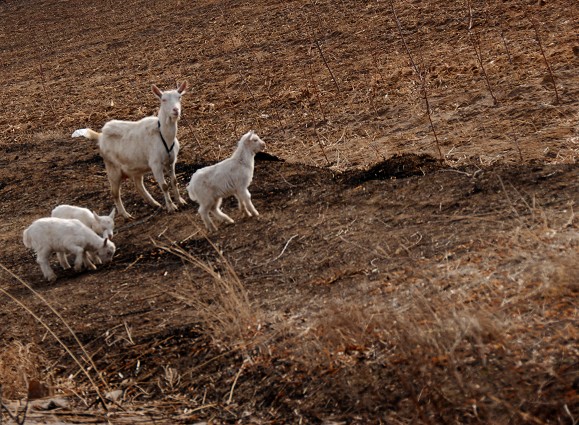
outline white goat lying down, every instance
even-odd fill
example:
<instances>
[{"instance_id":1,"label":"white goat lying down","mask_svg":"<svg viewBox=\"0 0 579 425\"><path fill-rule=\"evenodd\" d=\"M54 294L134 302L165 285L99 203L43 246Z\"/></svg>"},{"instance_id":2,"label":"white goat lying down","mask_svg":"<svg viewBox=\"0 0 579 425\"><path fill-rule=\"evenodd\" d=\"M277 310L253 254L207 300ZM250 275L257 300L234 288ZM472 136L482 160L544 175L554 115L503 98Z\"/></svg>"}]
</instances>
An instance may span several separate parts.
<instances>
[{"instance_id":1,"label":"white goat lying down","mask_svg":"<svg viewBox=\"0 0 579 425\"><path fill-rule=\"evenodd\" d=\"M150 194L143 185L143 175L151 170L163 193L167 210L171 212L177 210L177 206L171 199L168 186L165 180L165 171L169 174L170 183L176 203L183 206L186 202L180 195L175 174L175 165L179 149L179 143L177 139L177 124L181 114L181 98L187 87L187 83L183 82L177 89L162 92L156 85L152 85L152 91L161 101L158 116L146 117L138 121L128 121L114 120L107 122L99 133L87 128L76 130L71 137L78 137L83 136L89 139L98 140L100 153L103 158L111 188L111 192L117 209L125 218L131 218L130 214L126 211L122 202L120 188L123 178L131 178L142 197L150 204L156 207L161 206Z\"/></svg>"},{"instance_id":2,"label":"white goat lying down","mask_svg":"<svg viewBox=\"0 0 579 425\"><path fill-rule=\"evenodd\" d=\"M71 253L75 255L74 270L81 271L83 264L92 269L97 269L87 255L87 251L96 254L104 263L111 262L116 248L113 242L106 238L101 237L77 219L66 219L51 217L36 219L23 233L23 242L26 247L34 250L36 254L38 263L45 278L49 281L54 281L56 276L49 263L50 256L53 252L60 253ZM64 261L61 265L64 269L71 268L63 255Z\"/></svg>"},{"instance_id":3,"label":"white goat lying down","mask_svg":"<svg viewBox=\"0 0 579 425\"><path fill-rule=\"evenodd\" d=\"M93 211L85 208L63 204L56 207L52 210L51 217L70 219L77 219L90 228L96 233L104 238L112 239L114 228L115 207L108 216L100 216ZM70 264L66 267L62 264L68 264L66 257L66 253L62 252L58 252L57 255L60 263L64 268L70 268ZM97 256L92 259L90 253L87 253L88 258L95 261L99 264L102 264L102 260Z\"/></svg>"},{"instance_id":4,"label":"white goat lying down","mask_svg":"<svg viewBox=\"0 0 579 425\"><path fill-rule=\"evenodd\" d=\"M254 158L256 153L265 149L265 144L254 131L248 131L239 141L236 149L232 156L216 164L197 170L192 176L187 188L191 200L199 202L199 212L206 227L210 230L217 229L209 214L211 212L218 221L234 222L230 217L222 212L220 208L223 198L233 195L237 198L240 210L244 211L249 216L255 216L259 215L251 201L251 196L248 188L252 181L254 169Z\"/></svg>"}]
</instances>

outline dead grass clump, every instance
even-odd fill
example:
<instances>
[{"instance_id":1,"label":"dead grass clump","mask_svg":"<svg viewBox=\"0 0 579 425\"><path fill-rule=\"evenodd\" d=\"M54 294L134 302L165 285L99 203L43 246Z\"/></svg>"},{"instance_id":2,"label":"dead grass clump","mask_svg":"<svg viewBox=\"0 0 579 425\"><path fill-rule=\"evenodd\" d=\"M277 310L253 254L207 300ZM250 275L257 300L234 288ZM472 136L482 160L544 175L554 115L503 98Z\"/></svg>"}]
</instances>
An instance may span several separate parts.
<instances>
[{"instance_id":1,"label":"dead grass clump","mask_svg":"<svg viewBox=\"0 0 579 425\"><path fill-rule=\"evenodd\" d=\"M252 344L251 340L260 327L261 321L261 316L258 309L250 302L246 289L232 266L219 248L209 241L212 248L217 255L213 261L203 260L175 244L168 245L158 244L159 248L175 255L204 272L210 277L209 286L204 285L200 288L192 289L190 294L171 292L171 294L195 309L204 328L217 346L222 346L226 348L241 348Z\"/></svg>"},{"instance_id":2,"label":"dead grass clump","mask_svg":"<svg viewBox=\"0 0 579 425\"><path fill-rule=\"evenodd\" d=\"M569 290L576 294L579 290L579 264L577 261L576 256L566 256L554 260L550 278L548 281L548 293L554 295L561 295L566 294Z\"/></svg>"},{"instance_id":3,"label":"dead grass clump","mask_svg":"<svg viewBox=\"0 0 579 425\"><path fill-rule=\"evenodd\" d=\"M510 353L508 322L480 308L457 305L452 308L442 301L429 300L418 294L409 305L391 310L381 311L354 301L332 304L321 311L312 325L295 337L291 357L307 376L313 377L303 390L311 395L307 402L336 408L353 413L371 411L380 405L386 419L394 419L397 411L413 409L425 424L433 420L469 421L502 418L514 413L503 404L493 401L493 397L508 400L511 382L521 381L520 371L515 371L516 360Z\"/></svg>"},{"instance_id":4,"label":"dead grass clump","mask_svg":"<svg viewBox=\"0 0 579 425\"><path fill-rule=\"evenodd\" d=\"M19 341L12 341L11 343L7 343L0 348L0 385L2 389L2 397L15 400L27 397L30 383L46 381L49 377L44 368L48 363L44 357L43 353L33 343L24 344Z\"/></svg>"}]
</instances>

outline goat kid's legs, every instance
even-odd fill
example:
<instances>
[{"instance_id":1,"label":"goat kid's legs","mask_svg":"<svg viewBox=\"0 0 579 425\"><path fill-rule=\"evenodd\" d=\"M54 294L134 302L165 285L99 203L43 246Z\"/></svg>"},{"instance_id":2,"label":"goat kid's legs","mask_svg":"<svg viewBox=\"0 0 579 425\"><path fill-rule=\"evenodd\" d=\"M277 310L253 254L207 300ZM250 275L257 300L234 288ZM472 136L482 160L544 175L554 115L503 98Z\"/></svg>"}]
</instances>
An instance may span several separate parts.
<instances>
[{"instance_id":1,"label":"goat kid's legs","mask_svg":"<svg viewBox=\"0 0 579 425\"><path fill-rule=\"evenodd\" d=\"M49 257L51 253L50 250L42 250L37 253L37 261L45 278L50 282L56 281L56 275L50 266L49 261Z\"/></svg>"},{"instance_id":2,"label":"goat kid's legs","mask_svg":"<svg viewBox=\"0 0 579 425\"><path fill-rule=\"evenodd\" d=\"M91 254L87 251L83 251L83 257L82 261L85 267L86 267L92 270L96 270L97 268L93 262L92 259L93 255ZM97 254L96 258L100 259ZM102 260L101 263L102 265Z\"/></svg>"},{"instance_id":3,"label":"goat kid's legs","mask_svg":"<svg viewBox=\"0 0 579 425\"><path fill-rule=\"evenodd\" d=\"M217 228L211 219L209 215L209 209L206 207L202 205L201 204L198 211L206 227L209 231L215 231L218 229Z\"/></svg>"},{"instance_id":4,"label":"goat kid's legs","mask_svg":"<svg viewBox=\"0 0 579 425\"><path fill-rule=\"evenodd\" d=\"M57 256L59 263L64 270L67 270L71 268L71 267L67 259L66 253L64 252L57 252Z\"/></svg>"},{"instance_id":5,"label":"goat kid's legs","mask_svg":"<svg viewBox=\"0 0 579 425\"><path fill-rule=\"evenodd\" d=\"M255 208L251 201L251 196L250 192L246 188L246 190L239 193L235 195L238 201L239 205L239 209L243 211L249 216L258 216L259 214Z\"/></svg>"},{"instance_id":6,"label":"goat kid's legs","mask_svg":"<svg viewBox=\"0 0 579 425\"><path fill-rule=\"evenodd\" d=\"M213 213L219 221L225 221L231 224L235 221L230 217L224 213L222 212L221 208L222 198L219 198L215 204L212 210Z\"/></svg>"}]
</instances>

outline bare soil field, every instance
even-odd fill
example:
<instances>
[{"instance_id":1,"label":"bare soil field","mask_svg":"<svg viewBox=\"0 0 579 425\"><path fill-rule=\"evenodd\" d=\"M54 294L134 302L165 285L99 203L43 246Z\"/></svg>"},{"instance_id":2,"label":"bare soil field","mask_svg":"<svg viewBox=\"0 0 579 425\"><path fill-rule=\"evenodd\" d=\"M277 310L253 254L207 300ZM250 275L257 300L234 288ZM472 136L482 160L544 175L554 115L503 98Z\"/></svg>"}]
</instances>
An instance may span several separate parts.
<instances>
[{"instance_id":1,"label":"bare soil field","mask_svg":"<svg viewBox=\"0 0 579 425\"><path fill-rule=\"evenodd\" d=\"M0 0L0 241L0 422L12 423L27 398L34 399L21 423L311 424L575 424L579 421L578 234L576 211L579 200L579 24L576 0L513 1L327 0L188 1ZM92 271L64 271L53 261L58 281L46 283L33 255L22 243L22 230L61 203L80 205L108 215L113 205L105 170L95 142L70 136L78 128L100 129L109 119L137 120L158 110L151 83L167 90L188 81L179 128L177 175L182 192L194 171L230 156L240 135L253 128L267 144L267 151L257 157L251 194L260 217L244 218L230 198L222 206L237 222L207 234L192 200L175 214L146 205L130 182L123 184L123 201L134 219L116 218L115 260ZM157 201L163 197L151 175L145 183Z\"/></svg>"}]
</instances>

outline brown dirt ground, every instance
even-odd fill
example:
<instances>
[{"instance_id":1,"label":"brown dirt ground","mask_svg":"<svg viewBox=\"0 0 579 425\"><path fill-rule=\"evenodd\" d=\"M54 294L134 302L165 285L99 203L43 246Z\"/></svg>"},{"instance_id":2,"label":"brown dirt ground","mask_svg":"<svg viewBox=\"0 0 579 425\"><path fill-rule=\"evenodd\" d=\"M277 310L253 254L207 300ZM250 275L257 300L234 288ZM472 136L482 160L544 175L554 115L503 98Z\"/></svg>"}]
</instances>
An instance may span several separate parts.
<instances>
[{"instance_id":1,"label":"brown dirt ground","mask_svg":"<svg viewBox=\"0 0 579 425\"><path fill-rule=\"evenodd\" d=\"M27 373L49 381L57 394L66 396L70 407L31 413L27 423L198 423L574 423L579 419L577 297L579 236L574 211L578 203L579 9L574 0L464 2L396 0L394 4L410 54L424 74L436 139L425 112L424 99L388 1L151 1L43 0L35 2L0 0L0 104L0 233L1 237L0 368L15 347L26 347L39 359ZM95 144L68 136L79 127L100 128L108 119L137 119L157 112L151 83L167 89L184 80L189 81L179 132L181 147L177 169L182 190L195 169L229 156L239 136L252 127L268 144L268 154L259 157L251 192L260 217L243 219L230 200L223 204L237 222L205 238L193 202L174 215L150 209L127 183L122 196L135 221L117 219L117 253L112 264L78 274L57 269L58 281L46 284L32 255L21 245L22 230L61 202L85 206L107 214L112 206L105 170ZM77 336L104 376L96 385L102 391L125 388L121 405L109 404L110 413L93 404L95 389L42 323L87 364L69 331L38 295L54 308ZM228 283L239 279L240 286L223 289L187 255L199 259ZM27 392L0 375L5 398L23 398ZM147 183L155 199L162 199L151 178Z\"/></svg>"}]
</instances>

